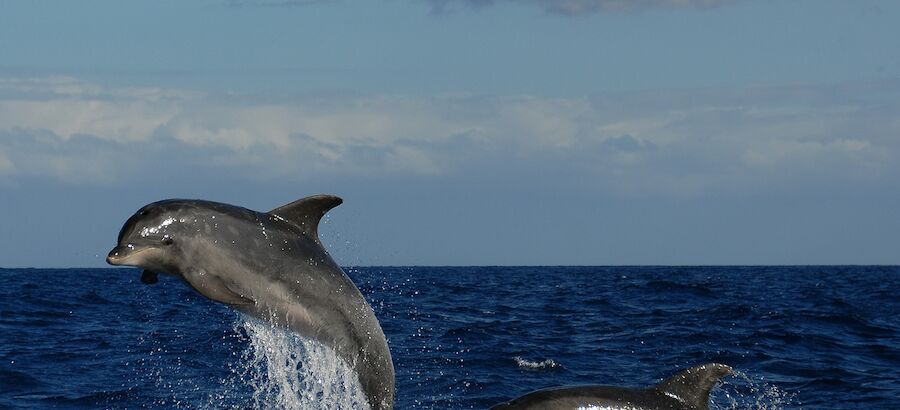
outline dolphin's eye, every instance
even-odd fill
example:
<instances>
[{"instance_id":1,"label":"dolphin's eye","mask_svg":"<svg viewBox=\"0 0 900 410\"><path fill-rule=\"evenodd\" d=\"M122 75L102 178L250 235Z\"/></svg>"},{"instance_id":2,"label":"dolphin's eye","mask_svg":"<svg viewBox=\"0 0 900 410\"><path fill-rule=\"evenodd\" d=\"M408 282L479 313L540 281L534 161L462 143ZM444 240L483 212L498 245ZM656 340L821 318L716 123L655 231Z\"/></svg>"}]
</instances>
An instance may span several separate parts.
<instances>
[{"instance_id":1,"label":"dolphin's eye","mask_svg":"<svg viewBox=\"0 0 900 410\"><path fill-rule=\"evenodd\" d=\"M162 239L162 243L165 245L170 245L174 243L174 241L171 237L167 236L166 236Z\"/></svg>"}]
</instances>

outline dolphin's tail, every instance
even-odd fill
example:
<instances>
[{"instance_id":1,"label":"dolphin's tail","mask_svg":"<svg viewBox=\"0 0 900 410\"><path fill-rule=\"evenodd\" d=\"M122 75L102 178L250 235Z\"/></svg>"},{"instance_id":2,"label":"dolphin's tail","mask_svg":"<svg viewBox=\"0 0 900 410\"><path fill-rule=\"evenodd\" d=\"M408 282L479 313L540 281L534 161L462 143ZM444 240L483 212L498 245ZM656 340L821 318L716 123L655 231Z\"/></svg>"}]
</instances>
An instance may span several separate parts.
<instances>
[{"instance_id":1,"label":"dolphin's tail","mask_svg":"<svg viewBox=\"0 0 900 410\"><path fill-rule=\"evenodd\" d=\"M722 377L733 374L733 369L726 365L714 363L708 363L686 369L657 385L656 389L665 394L679 399L692 409L703 410L708 410L709 397L710 391Z\"/></svg>"}]
</instances>

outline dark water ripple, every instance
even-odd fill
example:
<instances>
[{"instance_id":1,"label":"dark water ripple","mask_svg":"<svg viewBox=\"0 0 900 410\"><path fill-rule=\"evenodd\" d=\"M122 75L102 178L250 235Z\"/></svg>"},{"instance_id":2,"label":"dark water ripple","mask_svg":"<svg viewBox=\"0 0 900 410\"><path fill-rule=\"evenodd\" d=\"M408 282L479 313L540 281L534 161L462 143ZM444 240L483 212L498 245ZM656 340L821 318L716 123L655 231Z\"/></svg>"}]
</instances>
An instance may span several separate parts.
<instances>
[{"instance_id":1,"label":"dark water ripple","mask_svg":"<svg viewBox=\"0 0 900 410\"><path fill-rule=\"evenodd\" d=\"M790 399L767 408L852 409L898 408L900 397L900 267L420 267L347 269L374 307L388 335L397 368L398 408L483 408L534 389L563 384L648 385L680 368L715 360L731 365L762 385L777 388ZM236 315L224 307L204 300L174 278L163 278L158 286L140 285L138 271L127 269L0 270L0 408L196 408L246 404L254 392L226 386L229 371L241 366L239 352L246 348L247 338L234 329Z\"/></svg>"}]
</instances>

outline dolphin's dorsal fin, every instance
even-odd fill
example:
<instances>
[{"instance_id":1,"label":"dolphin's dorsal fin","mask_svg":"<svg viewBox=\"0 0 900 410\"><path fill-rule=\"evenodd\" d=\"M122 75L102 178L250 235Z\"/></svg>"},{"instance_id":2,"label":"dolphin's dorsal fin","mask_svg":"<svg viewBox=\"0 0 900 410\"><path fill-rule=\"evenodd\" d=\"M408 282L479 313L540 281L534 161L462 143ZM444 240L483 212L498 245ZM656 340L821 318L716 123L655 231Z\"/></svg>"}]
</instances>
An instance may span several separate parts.
<instances>
[{"instance_id":1,"label":"dolphin's dorsal fin","mask_svg":"<svg viewBox=\"0 0 900 410\"><path fill-rule=\"evenodd\" d=\"M709 363L685 369L656 386L657 390L667 395L683 402L692 409L703 410L708 410L709 396L710 391L723 376L733 374L732 368L726 365L714 363Z\"/></svg>"},{"instance_id":2,"label":"dolphin's dorsal fin","mask_svg":"<svg viewBox=\"0 0 900 410\"><path fill-rule=\"evenodd\" d=\"M314 240L318 242L319 240L317 232L318 225L322 217L331 209L341 204L343 200L337 196L329 195L317 195L300 199L272 210L269 214L276 216L287 221L300 228L303 233Z\"/></svg>"}]
</instances>

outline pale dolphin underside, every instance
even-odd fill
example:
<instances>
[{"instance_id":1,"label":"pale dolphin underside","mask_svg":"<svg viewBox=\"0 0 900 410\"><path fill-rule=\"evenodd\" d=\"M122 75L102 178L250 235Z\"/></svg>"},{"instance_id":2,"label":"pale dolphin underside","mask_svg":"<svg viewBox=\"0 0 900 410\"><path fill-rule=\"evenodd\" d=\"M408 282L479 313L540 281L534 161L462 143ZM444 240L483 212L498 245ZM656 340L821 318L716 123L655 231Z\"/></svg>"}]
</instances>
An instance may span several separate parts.
<instances>
[{"instance_id":1,"label":"pale dolphin underside","mask_svg":"<svg viewBox=\"0 0 900 410\"><path fill-rule=\"evenodd\" d=\"M709 393L722 377L732 374L733 370L729 366L713 363L693 367L680 372L652 388L624 388L605 386L585 386L550 388L529 393L514 400L494 406L490 410L601 410L709 410Z\"/></svg>"},{"instance_id":2,"label":"pale dolphin underside","mask_svg":"<svg viewBox=\"0 0 900 410\"><path fill-rule=\"evenodd\" d=\"M265 213L221 203L197 200L166 200L146 205L126 221L120 232L117 245L108 255L109 264L136 266L144 269L141 279L143 283L156 283L158 273L177 275L202 295L240 311L289 328L301 335L318 341L329 347L356 372L369 405L374 410L388 410L393 408L395 385L394 367L384 333L370 306L354 284L334 261L319 241L316 228L325 213L342 202L340 198L328 194L304 198Z\"/></svg>"}]
</instances>

